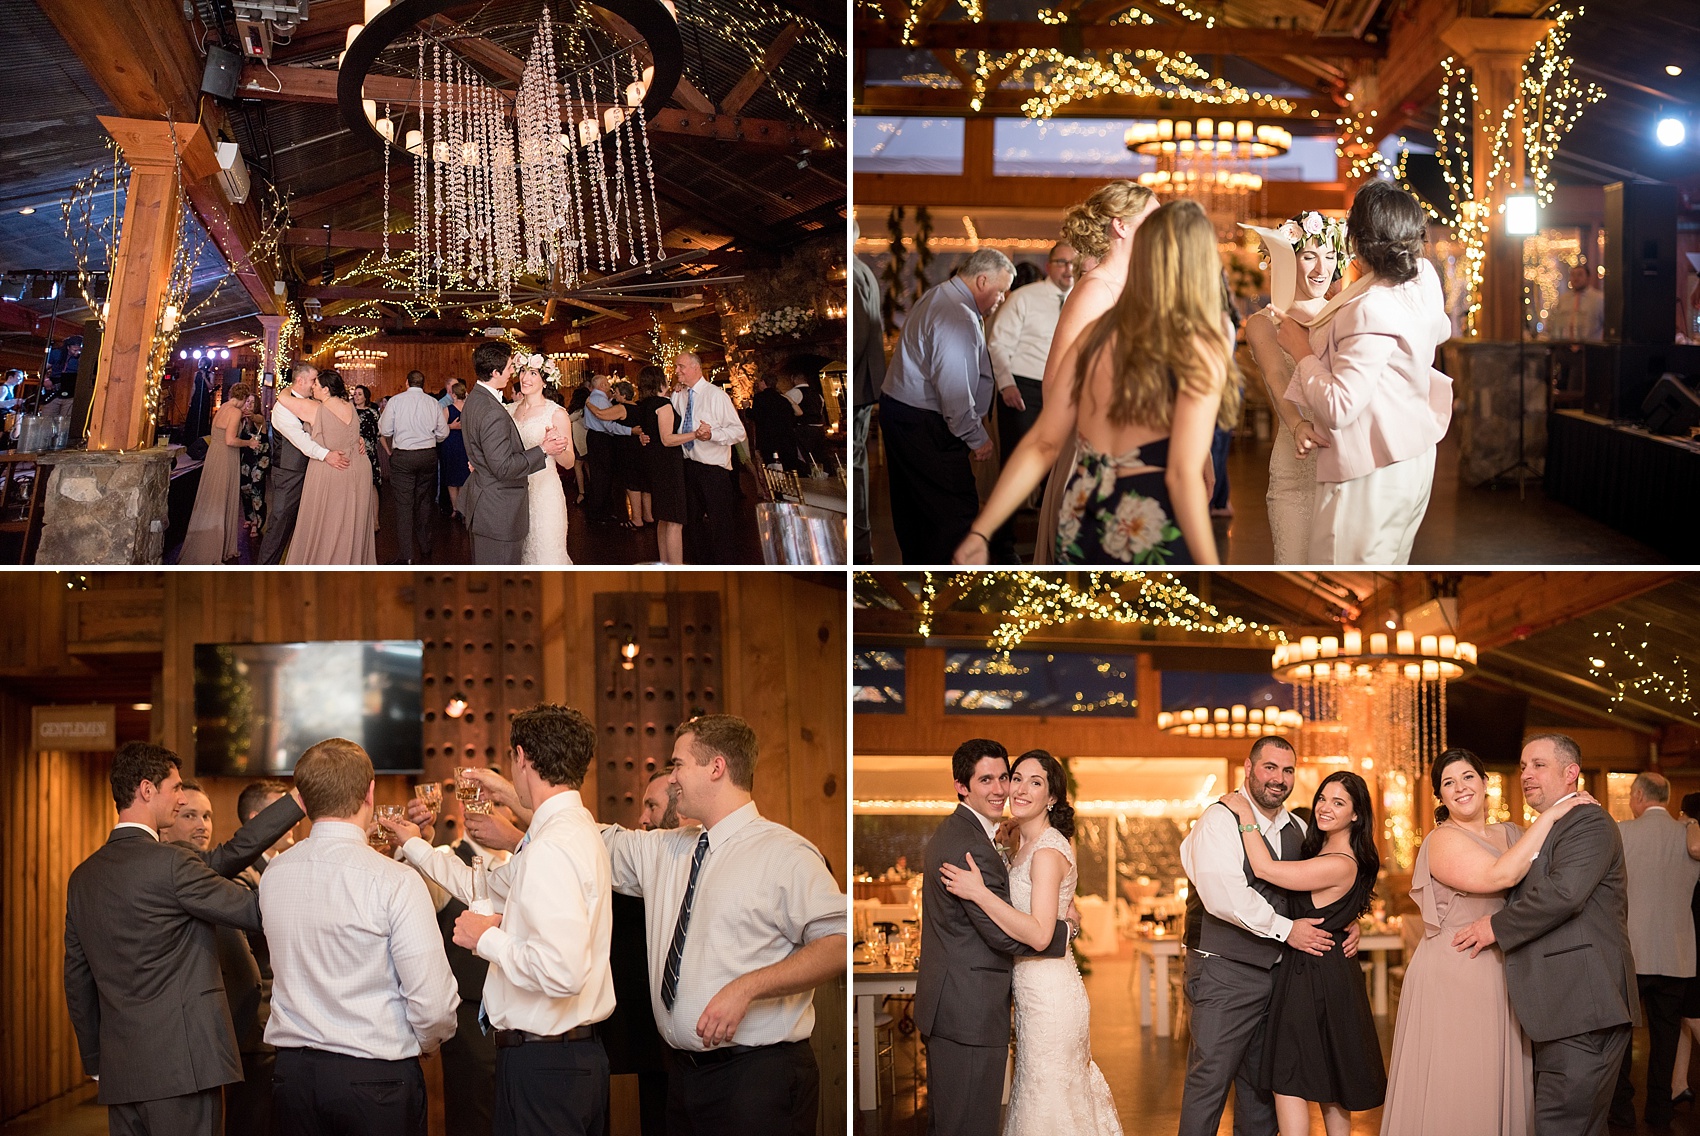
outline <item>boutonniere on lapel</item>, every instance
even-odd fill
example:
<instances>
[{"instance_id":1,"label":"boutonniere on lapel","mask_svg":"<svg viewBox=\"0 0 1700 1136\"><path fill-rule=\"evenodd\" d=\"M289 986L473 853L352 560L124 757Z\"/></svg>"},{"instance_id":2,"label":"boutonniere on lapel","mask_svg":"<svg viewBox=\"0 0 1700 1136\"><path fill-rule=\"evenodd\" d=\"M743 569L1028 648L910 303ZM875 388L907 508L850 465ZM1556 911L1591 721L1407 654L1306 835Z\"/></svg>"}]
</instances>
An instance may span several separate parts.
<instances>
[{"instance_id":1,"label":"boutonniere on lapel","mask_svg":"<svg viewBox=\"0 0 1700 1136\"><path fill-rule=\"evenodd\" d=\"M1005 817L1001 820L998 827L994 845L1006 867L1011 863L1019 843L1018 827L1014 819Z\"/></svg>"}]
</instances>

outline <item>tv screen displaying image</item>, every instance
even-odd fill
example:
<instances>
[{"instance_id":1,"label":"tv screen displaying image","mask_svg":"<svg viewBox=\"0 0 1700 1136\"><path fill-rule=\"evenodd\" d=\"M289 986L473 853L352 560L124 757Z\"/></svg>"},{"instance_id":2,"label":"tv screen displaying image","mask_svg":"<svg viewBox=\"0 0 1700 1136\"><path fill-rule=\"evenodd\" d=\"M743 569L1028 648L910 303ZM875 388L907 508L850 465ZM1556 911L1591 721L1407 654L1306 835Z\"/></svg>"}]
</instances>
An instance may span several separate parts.
<instances>
[{"instance_id":1,"label":"tv screen displaying image","mask_svg":"<svg viewBox=\"0 0 1700 1136\"><path fill-rule=\"evenodd\" d=\"M418 639L257 644L196 644L195 649L195 768L201 775L262 776L290 773L302 753L313 744L335 736L355 741L367 751L378 773L418 773L422 767L422 690L423 644Z\"/></svg>"}]
</instances>

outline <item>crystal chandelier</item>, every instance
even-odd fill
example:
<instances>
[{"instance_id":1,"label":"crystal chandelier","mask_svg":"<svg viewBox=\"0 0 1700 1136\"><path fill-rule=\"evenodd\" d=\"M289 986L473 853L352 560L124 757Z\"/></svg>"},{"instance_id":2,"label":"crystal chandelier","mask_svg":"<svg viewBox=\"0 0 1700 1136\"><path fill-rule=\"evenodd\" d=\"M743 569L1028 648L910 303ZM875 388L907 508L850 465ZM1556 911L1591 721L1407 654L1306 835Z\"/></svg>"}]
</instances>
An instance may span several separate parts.
<instances>
[{"instance_id":1,"label":"crystal chandelier","mask_svg":"<svg viewBox=\"0 0 1700 1136\"><path fill-rule=\"evenodd\" d=\"M1366 776L1379 775L1385 841L1394 864L1407 869L1413 860L1419 830L1414 802L1423 798L1420 787L1434 760L1447 748L1446 723L1447 684L1475 671L1477 647L1452 635L1418 634L1395 626L1366 636L1357 628L1344 628L1340 636L1302 636L1276 647L1272 657L1272 676L1295 686L1297 708L1305 720L1296 749L1301 760L1354 763Z\"/></svg>"},{"instance_id":2,"label":"crystal chandelier","mask_svg":"<svg viewBox=\"0 0 1700 1136\"><path fill-rule=\"evenodd\" d=\"M387 352L379 349L359 348L342 348L335 353L335 366L340 371L365 370L375 370L379 361L387 359Z\"/></svg>"},{"instance_id":3,"label":"crystal chandelier","mask_svg":"<svg viewBox=\"0 0 1700 1136\"><path fill-rule=\"evenodd\" d=\"M1123 134L1126 150L1156 159L1156 169L1141 174L1138 182L1161 196L1183 196L1196 200L1217 223L1219 232L1230 235L1234 226L1252 216L1250 197L1263 191L1264 177L1243 167L1249 162L1288 154L1292 144L1292 133L1279 126L1240 120L1199 117L1134 122Z\"/></svg>"},{"instance_id":4,"label":"crystal chandelier","mask_svg":"<svg viewBox=\"0 0 1700 1136\"><path fill-rule=\"evenodd\" d=\"M527 276L554 288L574 288L591 272L606 273L650 263L664 255L647 118L677 86L683 63L676 19L660 0L610 0L604 6L643 33L644 42L623 44L601 32L577 6L571 23L557 24L546 5L535 27L517 92L497 87L452 45L471 35L441 21L416 26L454 5L446 0L366 0L366 23L351 28L337 88L345 119L387 150L400 150L413 160L413 251L410 256L413 287L424 296L452 290L494 290L504 305ZM394 98L367 97L368 78L381 54L388 69L412 69L412 82L398 88L393 77L375 85ZM386 164L382 256L390 260L390 180ZM642 63L638 50L647 48L653 63Z\"/></svg>"}]
</instances>

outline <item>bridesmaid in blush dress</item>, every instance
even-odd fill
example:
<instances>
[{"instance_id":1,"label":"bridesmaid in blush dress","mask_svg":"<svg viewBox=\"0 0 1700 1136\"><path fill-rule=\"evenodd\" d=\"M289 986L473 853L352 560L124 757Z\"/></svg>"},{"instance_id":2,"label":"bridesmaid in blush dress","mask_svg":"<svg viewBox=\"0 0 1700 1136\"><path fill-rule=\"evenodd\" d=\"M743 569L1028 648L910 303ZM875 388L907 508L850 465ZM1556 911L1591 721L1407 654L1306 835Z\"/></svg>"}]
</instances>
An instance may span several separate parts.
<instances>
[{"instance_id":1,"label":"bridesmaid in blush dress","mask_svg":"<svg viewBox=\"0 0 1700 1136\"><path fill-rule=\"evenodd\" d=\"M1521 882L1557 819L1572 808L1597 804L1582 793L1548 809L1526 833L1513 823L1487 823L1485 770L1480 758L1465 748L1444 752L1431 768L1431 786L1442 803L1436 814L1438 824L1421 845L1414 868L1411 895L1420 909L1425 935L1408 963L1399 1003L1381 1129L1382 1136L1422 1136L1439 1131L1458 1136L1532 1136L1534 1080L1530 1045L1508 1000L1503 958L1497 945L1473 957L1452 947L1453 934L1476 920L1502 909L1506 890Z\"/></svg>"},{"instance_id":2,"label":"bridesmaid in blush dress","mask_svg":"<svg viewBox=\"0 0 1700 1136\"><path fill-rule=\"evenodd\" d=\"M242 450L256 448L258 441L239 437L252 388L245 383L236 383L212 421L212 432L193 511L178 559L179 564L219 564L235 560L239 554L243 517L240 455Z\"/></svg>"},{"instance_id":3,"label":"bridesmaid in blush dress","mask_svg":"<svg viewBox=\"0 0 1700 1136\"><path fill-rule=\"evenodd\" d=\"M288 564L375 564L374 507L371 466L360 433L359 415L348 400L346 387L338 371L321 371L317 384L324 401L305 400L285 392L278 396L309 428L312 437L327 449L347 454L350 465L341 471L322 461L311 462L304 482L296 527L284 562Z\"/></svg>"}]
</instances>

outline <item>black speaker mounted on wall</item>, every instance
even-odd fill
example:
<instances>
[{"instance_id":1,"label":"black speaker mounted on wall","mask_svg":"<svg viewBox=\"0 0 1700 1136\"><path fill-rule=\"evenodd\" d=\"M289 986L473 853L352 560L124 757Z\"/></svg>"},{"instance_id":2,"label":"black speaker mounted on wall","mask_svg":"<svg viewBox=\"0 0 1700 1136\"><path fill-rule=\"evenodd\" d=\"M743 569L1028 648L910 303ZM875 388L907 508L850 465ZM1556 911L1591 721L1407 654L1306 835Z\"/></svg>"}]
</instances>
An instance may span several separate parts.
<instances>
[{"instance_id":1,"label":"black speaker mounted on wall","mask_svg":"<svg viewBox=\"0 0 1700 1136\"><path fill-rule=\"evenodd\" d=\"M211 44L207 50L207 57L200 91L222 99L232 99L236 97L243 63L241 56L234 52Z\"/></svg>"}]
</instances>

